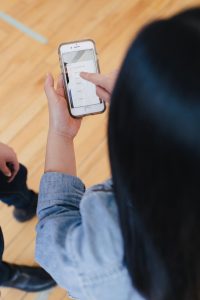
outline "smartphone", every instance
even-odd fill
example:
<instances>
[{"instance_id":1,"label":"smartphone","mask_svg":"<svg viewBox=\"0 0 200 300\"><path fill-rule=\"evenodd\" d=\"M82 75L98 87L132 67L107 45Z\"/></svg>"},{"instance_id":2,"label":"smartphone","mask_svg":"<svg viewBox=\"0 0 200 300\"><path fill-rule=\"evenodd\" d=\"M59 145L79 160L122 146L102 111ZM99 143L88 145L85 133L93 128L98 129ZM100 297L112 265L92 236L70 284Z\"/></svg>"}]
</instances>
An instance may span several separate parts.
<instances>
[{"instance_id":1,"label":"smartphone","mask_svg":"<svg viewBox=\"0 0 200 300\"><path fill-rule=\"evenodd\" d=\"M67 43L63 43L60 45L58 50L61 70L63 75L64 81L65 92L68 100L69 111L72 117L80 117L88 115L101 113L104 112L106 107L104 101L98 98L96 94L96 89L95 85L85 80L80 77L80 72L84 71L85 72L99 73L99 65L96 51L95 42L89 39L85 40L71 42Z\"/></svg>"}]
</instances>

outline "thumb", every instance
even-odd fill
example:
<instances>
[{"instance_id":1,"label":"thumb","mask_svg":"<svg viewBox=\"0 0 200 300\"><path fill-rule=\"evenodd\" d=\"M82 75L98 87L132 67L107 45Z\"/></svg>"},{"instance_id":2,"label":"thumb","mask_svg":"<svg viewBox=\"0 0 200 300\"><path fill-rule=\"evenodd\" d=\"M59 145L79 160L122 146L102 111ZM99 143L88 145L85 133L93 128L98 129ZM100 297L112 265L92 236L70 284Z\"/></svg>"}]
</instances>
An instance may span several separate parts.
<instances>
[{"instance_id":1,"label":"thumb","mask_svg":"<svg viewBox=\"0 0 200 300\"><path fill-rule=\"evenodd\" d=\"M4 165L3 163L0 167L0 169L5 176L10 177L11 177L12 174L10 170L7 166L5 162Z\"/></svg>"},{"instance_id":2,"label":"thumb","mask_svg":"<svg viewBox=\"0 0 200 300\"><path fill-rule=\"evenodd\" d=\"M48 100L50 102L55 101L56 95L56 93L54 87L54 81L53 77L50 73L48 74L47 74L44 85L44 89Z\"/></svg>"}]
</instances>

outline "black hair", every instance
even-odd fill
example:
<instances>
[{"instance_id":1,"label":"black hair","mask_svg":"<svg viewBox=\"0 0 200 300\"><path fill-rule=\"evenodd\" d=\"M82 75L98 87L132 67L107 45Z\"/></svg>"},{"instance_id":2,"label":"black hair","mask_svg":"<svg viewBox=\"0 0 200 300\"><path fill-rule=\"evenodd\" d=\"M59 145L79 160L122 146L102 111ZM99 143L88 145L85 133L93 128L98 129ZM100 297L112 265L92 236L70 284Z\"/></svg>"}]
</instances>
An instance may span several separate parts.
<instances>
[{"instance_id":1,"label":"black hair","mask_svg":"<svg viewBox=\"0 0 200 300\"><path fill-rule=\"evenodd\" d=\"M108 134L109 152L116 202L118 207L121 227L124 243L124 260L134 285L142 295L151 300L193 300L200 299L200 132L200 9L192 9L165 20L160 20L149 25L142 30L130 47L124 61L112 96L109 117Z\"/></svg>"}]
</instances>

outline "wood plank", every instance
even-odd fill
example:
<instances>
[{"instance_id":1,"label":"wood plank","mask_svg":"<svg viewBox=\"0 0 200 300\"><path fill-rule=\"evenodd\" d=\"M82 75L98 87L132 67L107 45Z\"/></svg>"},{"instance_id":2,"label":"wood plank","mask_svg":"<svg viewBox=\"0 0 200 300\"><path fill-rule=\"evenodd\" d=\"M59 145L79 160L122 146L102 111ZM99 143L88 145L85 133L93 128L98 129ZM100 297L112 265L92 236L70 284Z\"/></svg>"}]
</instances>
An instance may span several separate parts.
<instances>
[{"instance_id":1,"label":"wood plank","mask_svg":"<svg viewBox=\"0 0 200 300\"><path fill-rule=\"evenodd\" d=\"M30 187L38 191L40 178L43 172L45 150L48 125L48 114L47 103L43 88L43 83L46 72L51 71L55 77L60 71L58 62L57 47L61 42L90 37L96 41L102 72L108 72L120 65L129 44L143 26L151 21L161 17L167 17L183 9L195 6L200 6L200 0L128 0L124 1L118 0L81 0L77 1L71 0L43 0L10 0L6 1L0 0L1 11L5 12L44 36L48 39L48 45L42 45L0 19L0 51L1 55L0 74L0 140L11 145L17 153L20 161L28 166L29 172L28 182ZM84 118L79 134L75 140L78 174L88 186L107 179L110 175L107 151L107 114ZM9 261L25 264L34 264L34 247L36 218L26 224L19 224L12 217L12 208L0 202L0 223L4 232L6 249L4 257ZM36 300L40 294L26 293L9 289L2 289L1 299L10 300ZM68 300L64 291L58 287L49 292L48 300Z\"/></svg>"}]
</instances>

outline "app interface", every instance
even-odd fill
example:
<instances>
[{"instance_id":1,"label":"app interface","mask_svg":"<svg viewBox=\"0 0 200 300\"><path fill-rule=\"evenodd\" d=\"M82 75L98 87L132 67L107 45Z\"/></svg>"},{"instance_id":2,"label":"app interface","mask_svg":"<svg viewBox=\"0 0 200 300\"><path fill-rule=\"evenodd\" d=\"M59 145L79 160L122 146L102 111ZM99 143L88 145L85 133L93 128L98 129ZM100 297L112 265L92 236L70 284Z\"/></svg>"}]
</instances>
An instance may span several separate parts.
<instances>
[{"instance_id":1,"label":"app interface","mask_svg":"<svg viewBox=\"0 0 200 300\"><path fill-rule=\"evenodd\" d=\"M80 77L80 73L82 71L95 73L97 72L94 54L94 49L88 49L86 50L82 50L65 53L63 55L63 59L66 79L68 87L69 98L70 104L72 108L76 108L90 105L99 104L100 101L96 94L96 89L95 85L85 80Z\"/></svg>"}]
</instances>

